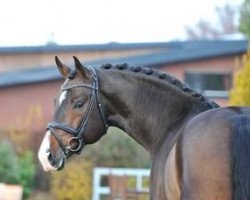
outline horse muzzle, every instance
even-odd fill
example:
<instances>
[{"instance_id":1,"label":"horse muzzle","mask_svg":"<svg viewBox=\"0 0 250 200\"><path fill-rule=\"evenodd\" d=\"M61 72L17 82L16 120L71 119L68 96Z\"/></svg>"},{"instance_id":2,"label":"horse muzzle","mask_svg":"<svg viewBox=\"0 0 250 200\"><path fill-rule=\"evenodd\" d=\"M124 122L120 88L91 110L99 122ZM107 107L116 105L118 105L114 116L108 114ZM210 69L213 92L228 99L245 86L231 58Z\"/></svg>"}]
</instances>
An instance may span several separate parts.
<instances>
[{"instance_id":1,"label":"horse muzzle","mask_svg":"<svg viewBox=\"0 0 250 200\"><path fill-rule=\"evenodd\" d=\"M45 136L39 149L38 153L38 157L41 164L45 172L46 171L54 171L63 169L65 162L66 159L63 153L63 152L59 155L61 156L53 156L50 150L50 140L51 132L49 131L47 131Z\"/></svg>"}]
</instances>

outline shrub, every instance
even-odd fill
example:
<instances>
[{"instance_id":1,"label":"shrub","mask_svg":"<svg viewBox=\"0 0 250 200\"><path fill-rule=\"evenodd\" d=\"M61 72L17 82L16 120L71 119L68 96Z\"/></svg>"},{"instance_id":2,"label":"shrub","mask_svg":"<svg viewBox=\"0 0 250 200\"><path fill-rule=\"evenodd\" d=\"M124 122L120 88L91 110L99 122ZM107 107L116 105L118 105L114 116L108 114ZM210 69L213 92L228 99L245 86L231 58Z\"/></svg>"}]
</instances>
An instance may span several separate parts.
<instances>
[{"instance_id":1,"label":"shrub","mask_svg":"<svg viewBox=\"0 0 250 200\"><path fill-rule=\"evenodd\" d=\"M95 144L88 147L83 152L84 156L93 162L95 166L112 167L121 167L144 168L150 168L150 163L149 154L141 145L137 143L131 138L118 128L110 127L107 135L106 135L99 141Z\"/></svg>"},{"instance_id":2,"label":"shrub","mask_svg":"<svg viewBox=\"0 0 250 200\"><path fill-rule=\"evenodd\" d=\"M19 178L19 172L18 159L16 154L13 150L10 143L6 142L1 142L0 145L0 156L1 160L0 165L0 182L12 184L16 184L18 182Z\"/></svg>"},{"instance_id":3,"label":"shrub","mask_svg":"<svg viewBox=\"0 0 250 200\"><path fill-rule=\"evenodd\" d=\"M24 196L25 198L29 196L31 194L32 190L33 182L34 182L34 178L36 171L35 166L33 160L33 152L29 151L25 151L18 159L19 173L19 178L18 183L22 185L24 188Z\"/></svg>"},{"instance_id":4,"label":"shrub","mask_svg":"<svg viewBox=\"0 0 250 200\"><path fill-rule=\"evenodd\" d=\"M51 181L52 192L57 200L87 200L91 199L92 191L92 164L88 161L84 160L80 157L76 158L75 156L74 160L72 160L68 162L63 170L52 174Z\"/></svg>"},{"instance_id":5,"label":"shrub","mask_svg":"<svg viewBox=\"0 0 250 200\"><path fill-rule=\"evenodd\" d=\"M242 59L243 66L240 71L236 72L234 76L234 86L230 94L230 104L232 105L245 106L249 106L250 104L250 78L249 80L250 74L250 52L247 53L249 54L244 55Z\"/></svg>"},{"instance_id":6,"label":"shrub","mask_svg":"<svg viewBox=\"0 0 250 200\"><path fill-rule=\"evenodd\" d=\"M6 142L0 142L0 156L2 159L0 163L0 182L3 182L9 184L18 184L22 185L24 190L23 197L26 198L30 195L34 178L35 172L35 166L33 162L33 154L31 151L27 151L22 154L18 156L13 149L11 143L4 141Z\"/></svg>"}]
</instances>

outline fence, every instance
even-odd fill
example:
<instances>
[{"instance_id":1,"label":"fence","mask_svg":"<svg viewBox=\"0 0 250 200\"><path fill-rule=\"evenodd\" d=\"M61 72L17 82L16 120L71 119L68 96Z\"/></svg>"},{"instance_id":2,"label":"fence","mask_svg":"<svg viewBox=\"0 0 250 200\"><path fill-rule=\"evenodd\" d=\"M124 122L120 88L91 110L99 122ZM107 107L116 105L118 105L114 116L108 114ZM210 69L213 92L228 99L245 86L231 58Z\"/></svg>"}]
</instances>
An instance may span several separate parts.
<instances>
[{"instance_id":1,"label":"fence","mask_svg":"<svg viewBox=\"0 0 250 200\"><path fill-rule=\"evenodd\" d=\"M93 174L93 193L92 200L101 200L101 196L104 195L109 195L110 193L110 188L107 186L102 186L101 183L102 177L108 177L109 175L126 176L131 177L135 177L136 181L136 190L139 192L145 192L149 191L149 188L145 188L143 185L143 178L151 176L150 175L150 170L148 169L141 169L121 168L95 168Z\"/></svg>"}]
</instances>

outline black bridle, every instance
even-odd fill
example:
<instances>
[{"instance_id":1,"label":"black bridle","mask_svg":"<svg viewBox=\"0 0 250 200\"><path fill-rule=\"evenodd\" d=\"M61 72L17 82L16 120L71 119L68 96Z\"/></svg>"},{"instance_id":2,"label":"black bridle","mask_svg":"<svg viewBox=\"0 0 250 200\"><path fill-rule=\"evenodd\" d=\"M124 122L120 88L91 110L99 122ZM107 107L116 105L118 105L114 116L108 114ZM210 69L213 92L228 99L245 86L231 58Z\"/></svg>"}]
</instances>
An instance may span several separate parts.
<instances>
[{"instance_id":1,"label":"black bridle","mask_svg":"<svg viewBox=\"0 0 250 200\"><path fill-rule=\"evenodd\" d=\"M93 110L94 100L96 99L98 109L105 128L105 132L107 131L108 125L106 121L105 117L100 100L98 90L99 92L99 88L98 79L95 70L91 68L88 68L91 72L93 76L93 81L92 85L86 84L79 84L73 85L66 87L62 87L61 89L62 91L66 91L76 87L83 87L92 90L92 91L86 112L83 116L80 123L76 129L69 127L67 124L55 122L55 121L49 123L46 130L50 130L53 136L55 137L64 153L66 157L69 157L71 154L76 153L80 153L80 152L84 147L87 144L85 139L84 138L84 133L90 114ZM59 129L64 131L74 136L68 140L66 147L62 142L61 139L56 135L54 129ZM71 146L75 141L77 145L75 147L71 147Z\"/></svg>"}]
</instances>

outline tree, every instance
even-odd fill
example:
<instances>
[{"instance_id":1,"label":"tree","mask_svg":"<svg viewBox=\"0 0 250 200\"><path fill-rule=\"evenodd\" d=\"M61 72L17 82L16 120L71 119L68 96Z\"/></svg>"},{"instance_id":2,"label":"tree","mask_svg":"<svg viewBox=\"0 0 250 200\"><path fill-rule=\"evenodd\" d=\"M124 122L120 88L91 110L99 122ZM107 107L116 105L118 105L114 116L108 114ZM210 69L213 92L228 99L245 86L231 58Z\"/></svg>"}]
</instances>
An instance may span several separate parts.
<instances>
[{"instance_id":1,"label":"tree","mask_svg":"<svg viewBox=\"0 0 250 200\"><path fill-rule=\"evenodd\" d=\"M221 33L222 34L229 34L236 33L238 30L236 23L236 15L238 8L236 8L229 4L225 4L225 6L223 7L216 7L216 11L219 21L220 24L222 28Z\"/></svg>"},{"instance_id":2,"label":"tree","mask_svg":"<svg viewBox=\"0 0 250 200\"><path fill-rule=\"evenodd\" d=\"M238 31L236 23L236 17L237 9L232 6L229 4L225 4L225 6L223 7L216 7L216 12L219 24L221 28L219 30L216 25L216 27L212 26L210 22L201 18L199 21L196 25L196 27L191 27L187 26L186 28L186 32L188 37L188 39L192 40L209 39L218 39L220 36L225 35L236 33Z\"/></svg>"},{"instance_id":3,"label":"tree","mask_svg":"<svg viewBox=\"0 0 250 200\"><path fill-rule=\"evenodd\" d=\"M219 37L219 33L218 30L214 29L211 24L207 21L202 19L200 19L198 23L197 23L195 28L193 27L186 27L186 32L188 36L188 39L192 40L209 39L215 39Z\"/></svg>"},{"instance_id":4,"label":"tree","mask_svg":"<svg viewBox=\"0 0 250 200\"><path fill-rule=\"evenodd\" d=\"M250 0L245 0L243 4L242 5L240 13L240 23L239 30L246 35L249 40L250 38Z\"/></svg>"},{"instance_id":5,"label":"tree","mask_svg":"<svg viewBox=\"0 0 250 200\"><path fill-rule=\"evenodd\" d=\"M250 78L249 80L250 74L250 52L247 53L247 54L243 56L242 60L243 66L243 68L234 75L234 84L233 88L230 93L230 103L231 105L244 106L250 106Z\"/></svg>"}]
</instances>

